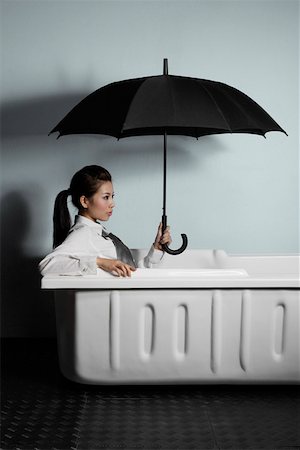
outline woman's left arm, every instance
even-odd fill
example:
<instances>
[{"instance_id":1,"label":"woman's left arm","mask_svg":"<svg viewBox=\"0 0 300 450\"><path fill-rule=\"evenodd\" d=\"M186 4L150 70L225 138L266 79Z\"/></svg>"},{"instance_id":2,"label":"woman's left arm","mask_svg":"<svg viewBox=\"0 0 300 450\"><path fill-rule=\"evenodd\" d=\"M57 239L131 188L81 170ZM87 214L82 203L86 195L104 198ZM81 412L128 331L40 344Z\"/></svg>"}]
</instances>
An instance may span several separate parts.
<instances>
[{"instance_id":1,"label":"woman's left arm","mask_svg":"<svg viewBox=\"0 0 300 450\"><path fill-rule=\"evenodd\" d=\"M157 264L161 262L164 254L163 248L163 244L170 244L172 241L170 233L170 227L167 227L164 233L162 233L162 224L160 223L158 227L157 233L153 244L150 249L148 253L138 264L138 268L150 268Z\"/></svg>"}]
</instances>

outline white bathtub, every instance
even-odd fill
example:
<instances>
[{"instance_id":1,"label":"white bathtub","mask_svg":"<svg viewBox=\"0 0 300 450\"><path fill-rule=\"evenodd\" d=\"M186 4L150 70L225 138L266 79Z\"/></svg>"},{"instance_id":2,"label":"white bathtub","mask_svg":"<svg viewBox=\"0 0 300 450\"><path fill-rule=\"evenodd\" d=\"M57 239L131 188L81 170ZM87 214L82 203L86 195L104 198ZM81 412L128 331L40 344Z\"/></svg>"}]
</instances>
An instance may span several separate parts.
<instances>
[{"instance_id":1,"label":"white bathtub","mask_svg":"<svg viewBox=\"0 0 300 450\"><path fill-rule=\"evenodd\" d=\"M42 279L42 288L54 290L57 322L58 351L61 370L66 377L76 382L92 384L173 383L300 383L299 338L299 255L239 256L228 256L224 251L210 251L190 250L178 256L166 255L160 267L155 269L139 269L129 278L117 278L100 271L97 276L47 276Z\"/></svg>"}]
</instances>

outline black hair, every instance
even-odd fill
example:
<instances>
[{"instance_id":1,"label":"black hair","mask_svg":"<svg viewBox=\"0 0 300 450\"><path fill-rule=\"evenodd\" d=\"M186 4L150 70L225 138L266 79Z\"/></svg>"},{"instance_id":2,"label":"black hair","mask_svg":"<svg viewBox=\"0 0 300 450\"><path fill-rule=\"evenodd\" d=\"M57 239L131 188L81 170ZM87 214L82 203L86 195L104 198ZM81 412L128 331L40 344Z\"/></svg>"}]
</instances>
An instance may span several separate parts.
<instances>
[{"instance_id":1,"label":"black hair","mask_svg":"<svg viewBox=\"0 0 300 450\"><path fill-rule=\"evenodd\" d=\"M71 219L67 204L68 195L71 195L73 205L80 211L82 208L80 201L80 197L83 195L89 198L93 196L104 182L112 181L110 173L103 167L95 165L89 165L91 166L86 166L74 174L71 181L69 189L61 191L57 196L55 200L53 218L53 246L54 248L61 244L66 238L71 227Z\"/></svg>"}]
</instances>

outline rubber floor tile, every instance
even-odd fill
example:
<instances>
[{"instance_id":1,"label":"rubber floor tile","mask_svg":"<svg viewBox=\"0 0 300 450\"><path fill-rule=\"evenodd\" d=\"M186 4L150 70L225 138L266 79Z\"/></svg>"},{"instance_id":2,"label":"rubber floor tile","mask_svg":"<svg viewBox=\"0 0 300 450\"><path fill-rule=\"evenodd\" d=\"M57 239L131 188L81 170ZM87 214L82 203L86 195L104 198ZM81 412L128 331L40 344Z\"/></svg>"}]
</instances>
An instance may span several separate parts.
<instances>
[{"instance_id":1,"label":"rubber floor tile","mask_svg":"<svg viewBox=\"0 0 300 450\"><path fill-rule=\"evenodd\" d=\"M78 426L80 416L84 401L83 396L78 396L68 392L57 392L47 389L26 389L22 392L18 391L12 392L7 400L2 402L2 448L10 449L15 448L28 449L35 448L40 449L59 448L57 449L71 448L73 444L77 442L79 429Z\"/></svg>"},{"instance_id":2,"label":"rubber floor tile","mask_svg":"<svg viewBox=\"0 0 300 450\"><path fill-rule=\"evenodd\" d=\"M86 450L109 449L215 450L219 449L246 450L291 450L300 449L300 441L298 427L300 422L299 401L299 386L221 386L217 385L157 386L91 386L74 383L64 378L59 371L55 340L30 340L10 339L3 341L2 360L2 415L1 450Z\"/></svg>"},{"instance_id":3,"label":"rubber floor tile","mask_svg":"<svg viewBox=\"0 0 300 450\"><path fill-rule=\"evenodd\" d=\"M218 396L211 398L207 407L210 421L214 430L218 447L225 449L237 448L270 449L287 447L298 448L300 440L300 432L296 422L300 423L299 391L294 393L292 397L279 388L277 389L279 395L276 395L276 388L270 390L268 386L260 388L260 393L256 392L254 388L240 388L238 396L235 396L232 388L229 390L225 388L222 396Z\"/></svg>"},{"instance_id":4,"label":"rubber floor tile","mask_svg":"<svg viewBox=\"0 0 300 450\"><path fill-rule=\"evenodd\" d=\"M90 448L94 449L107 448L126 448L159 449L170 448L175 449L193 449L204 448L211 449L215 448L213 437L204 407L196 404L193 400L184 403L176 397L176 393L171 397L166 398L162 393L160 398L118 399L103 400L99 398L89 398L82 420L82 427L83 431L79 439L79 449Z\"/></svg>"}]
</instances>

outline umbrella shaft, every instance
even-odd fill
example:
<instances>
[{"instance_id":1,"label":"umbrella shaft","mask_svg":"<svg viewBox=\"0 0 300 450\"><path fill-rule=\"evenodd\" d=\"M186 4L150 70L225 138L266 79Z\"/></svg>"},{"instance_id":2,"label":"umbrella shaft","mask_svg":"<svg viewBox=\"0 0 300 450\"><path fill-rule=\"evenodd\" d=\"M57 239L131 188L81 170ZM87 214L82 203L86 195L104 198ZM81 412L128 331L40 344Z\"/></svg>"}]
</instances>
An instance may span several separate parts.
<instances>
[{"instance_id":1,"label":"umbrella shaft","mask_svg":"<svg viewBox=\"0 0 300 450\"><path fill-rule=\"evenodd\" d=\"M167 133L168 132L164 131L164 155L163 176L163 216L162 220L163 226L163 231L164 231L167 225L166 210L166 186L167 166ZM168 75L168 59L164 57L163 64L163 73L164 75Z\"/></svg>"},{"instance_id":2,"label":"umbrella shaft","mask_svg":"<svg viewBox=\"0 0 300 450\"><path fill-rule=\"evenodd\" d=\"M163 73L164 75L168 75L168 59L166 58L164 58L163 63Z\"/></svg>"},{"instance_id":3,"label":"umbrella shaft","mask_svg":"<svg viewBox=\"0 0 300 450\"><path fill-rule=\"evenodd\" d=\"M166 184L167 166L167 134L165 130L164 135L164 155L163 174L163 216L167 215L166 214Z\"/></svg>"}]
</instances>

